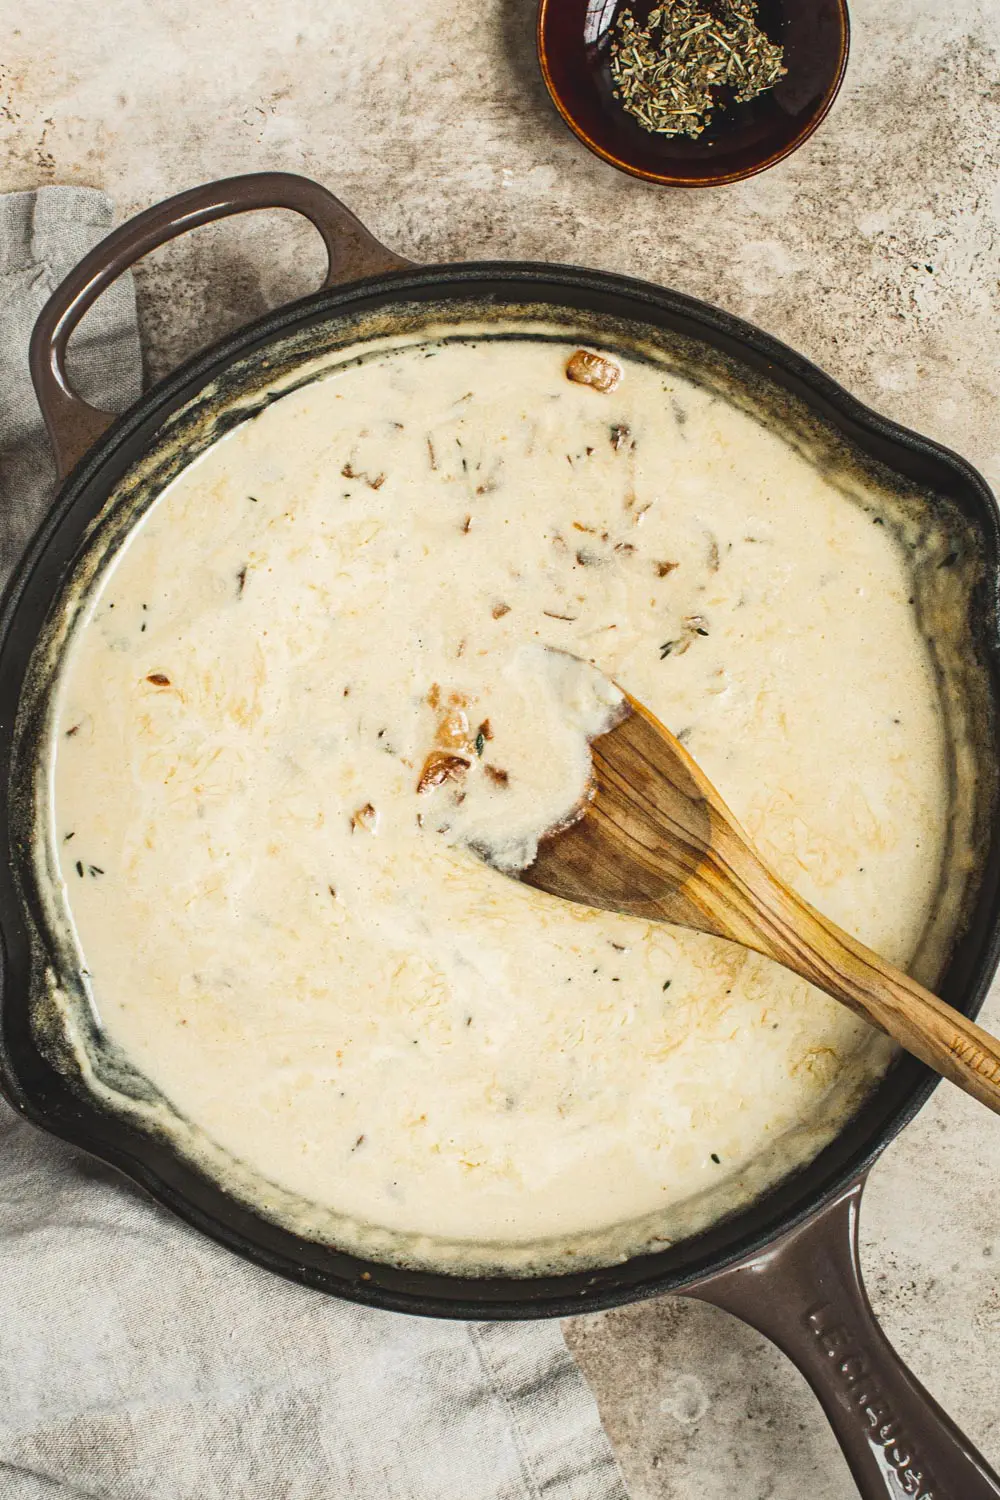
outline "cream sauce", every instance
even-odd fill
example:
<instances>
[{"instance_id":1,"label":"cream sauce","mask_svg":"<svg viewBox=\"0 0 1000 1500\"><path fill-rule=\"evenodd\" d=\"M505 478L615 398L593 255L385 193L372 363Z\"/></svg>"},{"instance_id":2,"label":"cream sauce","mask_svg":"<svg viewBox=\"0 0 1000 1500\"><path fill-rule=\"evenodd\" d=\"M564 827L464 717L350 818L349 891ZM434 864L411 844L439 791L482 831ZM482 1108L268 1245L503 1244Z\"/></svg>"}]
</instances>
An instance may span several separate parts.
<instances>
[{"instance_id":1,"label":"cream sauce","mask_svg":"<svg viewBox=\"0 0 1000 1500\"><path fill-rule=\"evenodd\" d=\"M545 665L544 645L590 660L677 732L778 872L803 896L892 961L907 966L921 942L944 871L949 809L948 752L933 664L913 608L910 559L896 531L751 416L675 374L630 358L611 392L567 381L571 343L478 338L390 349L288 393L214 445L166 488L98 579L63 662L51 742L51 838L61 874L60 892L101 1028L212 1147L238 1164L244 1193L301 1222L353 1248L463 1270L542 1269L564 1252L606 1261L690 1231L810 1159L889 1063L892 1048L841 1007L761 957L707 937L570 906L519 886L469 853L463 842L506 840L511 865L585 787L587 714L567 715L566 684ZM417 790L433 750L468 764Z\"/></svg>"}]
</instances>

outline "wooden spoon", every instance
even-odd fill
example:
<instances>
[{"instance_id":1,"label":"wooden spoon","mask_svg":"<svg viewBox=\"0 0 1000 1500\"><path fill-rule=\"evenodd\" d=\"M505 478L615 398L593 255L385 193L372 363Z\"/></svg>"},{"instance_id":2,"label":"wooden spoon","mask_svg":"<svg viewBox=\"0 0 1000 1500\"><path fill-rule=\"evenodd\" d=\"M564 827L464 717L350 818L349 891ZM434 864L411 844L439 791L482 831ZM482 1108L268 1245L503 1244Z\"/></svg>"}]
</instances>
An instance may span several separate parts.
<instances>
[{"instance_id":1,"label":"wooden spoon","mask_svg":"<svg viewBox=\"0 0 1000 1500\"><path fill-rule=\"evenodd\" d=\"M626 695L623 716L612 729L592 741L593 795L576 821L543 837L534 862L519 873L520 880L542 891L592 907L671 923L731 940L763 954L803 977L891 1036L918 1059L1000 1114L1000 1046L992 1036L829 921L789 889L766 865L706 777L672 734L637 701Z\"/></svg>"}]
</instances>

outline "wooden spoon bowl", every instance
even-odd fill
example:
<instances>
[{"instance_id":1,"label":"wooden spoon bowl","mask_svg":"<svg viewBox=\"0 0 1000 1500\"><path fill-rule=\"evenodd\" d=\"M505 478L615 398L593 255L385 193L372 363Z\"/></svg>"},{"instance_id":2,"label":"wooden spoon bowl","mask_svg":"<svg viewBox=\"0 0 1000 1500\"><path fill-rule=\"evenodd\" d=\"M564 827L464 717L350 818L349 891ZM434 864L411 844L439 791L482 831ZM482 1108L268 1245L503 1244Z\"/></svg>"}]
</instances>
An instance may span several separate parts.
<instances>
[{"instance_id":1,"label":"wooden spoon bowl","mask_svg":"<svg viewBox=\"0 0 1000 1500\"><path fill-rule=\"evenodd\" d=\"M553 102L568 126L589 149L618 169L653 183L677 187L719 186L749 177L786 158L813 133L830 109L843 80L849 51L849 19L846 0L759 0L758 22L771 40L783 46L786 74L773 89L753 100L717 111L711 123L698 138L666 137L647 132L628 115L614 97L610 67L610 43L615 16L627 5L641 24L646 22L653 0L540 0L537 24L537 49L542 73Z\"/></svg>"}]
</instances>

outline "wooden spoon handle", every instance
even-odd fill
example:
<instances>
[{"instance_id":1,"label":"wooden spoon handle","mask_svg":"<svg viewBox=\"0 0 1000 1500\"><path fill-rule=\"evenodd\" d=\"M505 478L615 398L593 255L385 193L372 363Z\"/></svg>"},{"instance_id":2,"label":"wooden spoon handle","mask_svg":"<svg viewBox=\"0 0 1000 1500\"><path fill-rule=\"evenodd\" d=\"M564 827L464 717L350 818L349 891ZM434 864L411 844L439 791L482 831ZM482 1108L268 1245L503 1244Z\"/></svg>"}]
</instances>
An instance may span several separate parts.
<instances>
[{"instance_id":1,"label":"wooden spoon handle","mask_svg":"<svg viewBox=\"0 0 1000 1500\"><path fill-rule=\"evenodd\" d=\"M788 889L768 870L768 907L773 921L765 944L754 945L849 1007L900 1043L906 1050L1000 1115L1000 1044L994 1037L835 925ZM762 893L757 882L758 900Z\"/></svg>"}]
</instances>

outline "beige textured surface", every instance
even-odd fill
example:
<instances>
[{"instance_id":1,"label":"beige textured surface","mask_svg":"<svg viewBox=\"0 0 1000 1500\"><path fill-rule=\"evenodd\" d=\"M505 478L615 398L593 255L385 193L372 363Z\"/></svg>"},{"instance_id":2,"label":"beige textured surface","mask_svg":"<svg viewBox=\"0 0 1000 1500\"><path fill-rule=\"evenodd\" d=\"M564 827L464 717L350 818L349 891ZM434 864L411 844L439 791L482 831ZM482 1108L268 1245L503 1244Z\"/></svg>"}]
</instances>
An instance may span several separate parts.
<instances>
[{"instance_id":1,"label":"beige textured surface","mask_svg":"<svg viewBox=\"0 0 1000 1500\"><path fill-rule=\"evenodd\" d=\"M387 243L418 260L510 256L565 260L648 276L746 315L801 349L871 404L961 450L1000 487L1000 359L996 337L1000 198L1000 8L996 0L854 0L853 58L843 94L826 127L793 158L758 180L705 194L667 194L623 178L581 149L552 113L533 64L533 0L365 0L259 0L251 9L227 0L78 0L74 6L6 0L0 79L0 190L58 181L104 186L127 213L199 180L268 166L308 172L339 192ZM848 1500L854 1489L812 1398L784 1360L744 1327L709 1308L669 1300L573 1324L569 1337L594 1385L635 1500ZM892 1336L924 1381L995 1462L1000 1458L1000 1214L994 1189L1000 1167L1000 1122L943 1088L874 1172L863 1230L873 1299ZM153 375L224 330L315 283L321 261L307 230L263 221L208 231L151 259L141 275L141 306ZM1000 1026L996 1001L985 1018Z\"/></svg>"}]
</instances>

